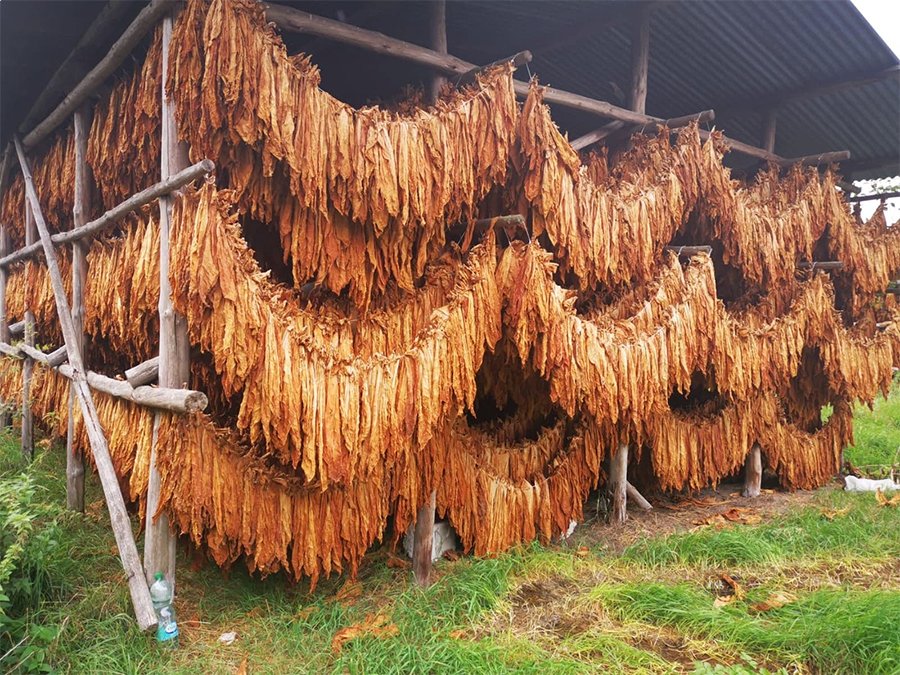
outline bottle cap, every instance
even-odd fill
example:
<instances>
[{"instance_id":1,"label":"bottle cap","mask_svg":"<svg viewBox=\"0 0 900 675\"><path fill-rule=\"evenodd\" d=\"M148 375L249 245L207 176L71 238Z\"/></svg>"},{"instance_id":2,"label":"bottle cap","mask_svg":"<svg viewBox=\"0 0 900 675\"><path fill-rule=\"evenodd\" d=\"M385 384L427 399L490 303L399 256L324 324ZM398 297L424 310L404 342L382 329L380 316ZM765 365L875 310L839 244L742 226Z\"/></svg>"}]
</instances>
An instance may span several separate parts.
<instances>
[{"instance_id":1,"label":"bottle cap","mask_svg":"<svg viewBox=\"0 0 900 675\"><path fill-rule=\"evenodd\" d=\"M161 572L157 572L154 576L155 580L161 580L164 578L164 574Z\"/></svg>"}]
</instances>

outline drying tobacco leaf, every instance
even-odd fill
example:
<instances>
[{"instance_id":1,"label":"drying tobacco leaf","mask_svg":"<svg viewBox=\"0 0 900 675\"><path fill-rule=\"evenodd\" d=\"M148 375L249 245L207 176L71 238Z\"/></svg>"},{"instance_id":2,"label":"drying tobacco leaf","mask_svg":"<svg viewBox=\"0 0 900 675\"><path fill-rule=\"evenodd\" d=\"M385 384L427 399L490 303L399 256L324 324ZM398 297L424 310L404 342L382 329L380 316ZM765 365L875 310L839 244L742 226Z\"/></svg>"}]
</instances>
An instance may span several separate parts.
<instances>
[{"instance_id":1,"label":"drying tobacco leaf","mask_svg":"<svg viewBox=\"0 0 900 675\"><path fill-rule=\"evenodd\" d=\"M782 591L774 591L762 602L752 604L750 607L751 610L757 612L765 612L782 607L796 601L796 597L789 593Z\"/></svg>"},{"instance_id":2,"label":"drying tobacco leaf","mask_svg":"<svg viewBox=\"0 0 900 675\"><path fill-rule=\"evenodd\" d=\"M876 500L879 505L883 507L887 507L900 506L900 490L889 499L880 488L875 493Z\"/></svg>"},{"instance_id":3,"label":"drying tobacco leaf","mask_svg":"<svg viewBox=\"0 0 900 675\"><path fill-rule=\"evenodd\" d=\"M331 645L334 654L339 654L344 644L363 635L370 635L378 637L389 637L397 634L399 630L395 624L391 622L388 615L381 613L377 614L368 614L363 622L341 629L334 634Z\"/></svg>"}]
</instances>

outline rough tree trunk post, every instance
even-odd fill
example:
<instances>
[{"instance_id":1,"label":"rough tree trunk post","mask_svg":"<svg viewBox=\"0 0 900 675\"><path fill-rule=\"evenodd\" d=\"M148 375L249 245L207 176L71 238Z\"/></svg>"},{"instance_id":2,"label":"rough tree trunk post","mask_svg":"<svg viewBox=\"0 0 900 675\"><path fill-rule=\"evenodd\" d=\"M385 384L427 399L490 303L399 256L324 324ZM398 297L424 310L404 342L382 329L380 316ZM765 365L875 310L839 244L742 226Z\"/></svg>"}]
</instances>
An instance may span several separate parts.
<instances>
[{"instance_id":1,"label":"rough tree trunk post","mask_svg":"<svg viewBox=\"0 0 900 675\"><path fill-rule=\"evenodd\" d=\"M53 244L42 214L30 171L21 142L17 137L15 143L25 184L27 200L32 205L37 228L43 247L60 324L69 361L72 367L76 390L94 459L104 492L112 526L122 564L125 571L137 622L141 630L146 631L155 627L157 622L149 592L143 573L129 518L104 433L85 376L85 369L79 351L74 347L77 343L76 334Z\"/></svg>"},{"instance_id":2,"label":"rough tree trunk post","mask_svg":"<svg viewBox=\"0 0 900 675\"><path fill-rule=\"evenodd\" d=\"M630 109L641 114L645 113L646 108L650 39L650 5L644 4L638 13L633 27L631 39L632 80L629 102Z\"/></svg>"},{"instance_id":3,"label":"rough tree trunk post","mask_svg":"<svg viewBox=\"0 0 900 675\"><path fill-rule=\"evenodd\" d=\"M86 105L74 113L75 159L75 192L73 214L73 228L83 225L90 208L90 194L88 182L86 155L87 137L90 126L90 112ZM75 446L75 421L76 397L74 385L70 385L66 454L66 481L67 509L84 512L84 464L81 450ZM72 246L72 316L77 341L75 347L84 360L84 303L83 290L87 272L85 251L83 242L75 242Z\"/></svg>"},{"instance_id":4,"label":"rough tree trunk post","mask_svg":"<svg viewBox=\"0 0 900 675\"><path fill-rule=\"evenodd\" d=\"M430 3L431 13L431 46L434 51L446 55L448 50L446 27L446 0L437 0ZM438 74L434 75L430 84L429 97L429 103L433 104L438 100L441 89L446 82L446 78Z\"/></svg>"},{"instance_id":5,"label":"rough tree trunk post","mask_svg":"<svg viewBox=\"0 0 900 675\"><path fill-rule=\"evenodd\" d=\"M434 518L435 514L436 494L434 490L430 494L429 501L418 510L414 533L413 562L413 570L416 583L422 587L428 587L431 582Z\"/></svg>"},{"instance_id":6,"label":"rough tree trunk post","mask_svg":"<svg viewBox=\"0 0 900 675\"><path fill-rule=\"evenodd\" d=\"M28 461L33 460L34 450L33 427L33 414L31 408L31 384L34 366L34 361L27 357L23 360L22 371L23 393L21 423L21 448L24 458ZM35 318L30 306L31 299L27 297L24 315L24 344L34 346ZM33 244L36 238L34 214L30 203L26 200L25 209L25 245Z\"/></svg>"},{"instance_id":7,"label":"rough tree trunk post","mask_svg":"<svg viewBox=\"0 0 900 675\"><path fill-rule=\"evenodd\" d=\"M169 276L169 237L172 208L172 196L166 196L159 199L160 217L160 289L159 308L160 334L159 387L185 388L189 378L189 348L186 319L175 313L172 303ZM161 450L158 444L158 433L161 417L158 413L154 422L147 497L145 533L144 569L149 584L157 571L163 572L170 583L175 587L175 568L176 536L165 513L157 514L160 496L160 476L157 467L157 455ZM173 106L165 91L169 47L174 21L173 15L163 18L162 57L162 115L161 176L162 180L188 166L187 149L178 143Z\"/></svg>"},{"instance_id":8,"label":"rough tree trunk post","mask_svg":"<svg viewBox=\"0 0 900 675\"><path fill-rule=\"evenodd\" d=\"M622 443L615 454L610 459L610 467L608 483L608 491L611 504L610 519L611 524L624 523L627 517L626 510L627 470L629 446Z\"/></svg>"},{"instance_id":9,"label":"rough tree trunk post","mask_svg":"<svg viewBox=\"0 0 900 675\"><path fill-rule=\"evenodd\" d=\"M5 267L0 267L0 342L10 344L11 336L8 321L6 298L8 272ZM8 428L11 424L11 416L9 408L10 402L6 401L0 401L0 431ZM0 225L0 258L8 252L9 244L5 225Z\"/></svg>"},{"instance_id":10,"label":"rough tree trunk post","mask_svg":"<svg viewBox=\"0 0 900 675\"><path fill-rule=\"evenodd\" d=\"M745 461L744 470L744 484L742 496L750 498L758 497L761 493L762 466L761 453L761 449L758 443L754 443Z\"/></svg>"},{"instance_id":11,"label":"rough tree trunk post","mask_svg":"<svg viewBox=\"0 0 900 675\"><path fill-rule=\"evenodd\" d=\"M436 500L436 491L432 490L427 503L420 506L417 513L414 531L413 560L413 570L416 583L422 587L428 587L431 582L432 558ZM446 0L439 0L431 4L431 45L433 50L441 54L447 54L446 16ZM445 80L442 76L434 75L429 92L429 103L434 104L437 100Z\"/></svg>"}]
</instances>

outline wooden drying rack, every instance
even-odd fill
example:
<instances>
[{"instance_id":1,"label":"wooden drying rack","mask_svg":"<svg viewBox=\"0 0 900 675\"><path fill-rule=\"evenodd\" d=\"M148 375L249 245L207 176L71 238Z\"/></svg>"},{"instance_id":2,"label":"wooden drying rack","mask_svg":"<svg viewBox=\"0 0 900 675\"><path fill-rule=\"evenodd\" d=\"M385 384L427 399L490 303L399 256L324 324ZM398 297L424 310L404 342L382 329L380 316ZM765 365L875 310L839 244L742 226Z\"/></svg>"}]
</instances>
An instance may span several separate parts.
<instances>
[{"instance_id":1,"label":"wooden drying rack","mask_svg":"<svg viewBox=\"0 0 900 675\"><path fill-rule=\"evenodd\" d=\"M189 371L186 320L174 312L168 278L170 195L215 169L208 159L188 167L186 147L176 141L174 109L162 89L161 182L133 196L92 222L83 222L88 205L85 147L90 114L85 102L124 61L151 30L163 21L163 73L166 67L174 13L181 4L175 0L152 0L138 15L99 63L89 71L46 118L29 129L19 129L25 137L14 144L26 185L25 247L11 252L6 228L0 224L0 353L23 359L23 448L31 453L32 425L28 391L34 363L53 368L71 380L67 453L67 502L70 508L83 509L83 465L73 448L73 412L76 399L82 409L139 625L145 631L156 625L145 579L160 569L174 582L174 539L165 514L147 520L143 570L139 559L128 516L90 392L95 390L159 410L187 413L206 408L206 395L185 389ZM87 270L85 243L132 211L158 199L160 206L160 355L127 371L125 381L86 371L82 359L84 302L83 291ZM268 6L266 16L284 31L304 33L426 65L441 75L449 75L457 86L472 81L486 66L477 66L447 53L445 1L435 1L430 28L432 49L283 6ZM542 88L545 102L584 111L615 121L573 142L576 148L585 147L620 129L635 131L662 126L674 129L697 120L705 123L716 118L713 109L668 120L645 114L649 52L649 4L635 12L632 40L632 82L629 108L549 87ZM62 124L74 117L76 157L75 201L72 231L50 235L43 217L28 166L27 155ZM6 289L9 265L41 254L46 258L65 345L46 355L34 347L34 315L26 309L24 320L9 326L6 317ZM788 159L773 154L774 122L764 149L723 137L731 150L784 166L797 163L814 165L846 160L848 151ZM651 507L625 479L628 446L622 446L610 466L613 523L624 521L626 492L645 509ZM429 584L431 540L435 504L423 505L417 518L414 571L418 583ZM72 307L65 296L54 247L72 245ZM159 496L159 476L156 466L157 441L154 434L146 513L155 514ZM0 165L0 199L12 172L13 148L8 145ZM531 61L531 52L523 51L489 65L509 63L516 68ZM60 71L52 79L38 101L62 94ZM96 35L108 29L109 16L101 14L85 35ZM529 83L514 81L517 96L527 96ZM23 333L22 344L12 345L11 335ZM157 378L159 387L145 386ZM9 414L0 417L8 424Z\"/></svg>"}]
</instances>

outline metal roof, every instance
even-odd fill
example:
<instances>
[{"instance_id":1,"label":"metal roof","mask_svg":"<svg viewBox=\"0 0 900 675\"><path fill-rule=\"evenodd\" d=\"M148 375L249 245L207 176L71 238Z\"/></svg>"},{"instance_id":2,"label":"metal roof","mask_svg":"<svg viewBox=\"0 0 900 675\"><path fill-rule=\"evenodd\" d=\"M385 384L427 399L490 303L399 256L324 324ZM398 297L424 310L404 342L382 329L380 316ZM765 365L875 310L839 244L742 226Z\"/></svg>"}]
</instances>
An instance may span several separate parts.
<instances>
[{"instance_id":1,"label":"metal roof","mask_svg":"<svg viewBox=\"0 0 900 675\"><path fill-rule=\"evenodd\" d=\"M731 1L656 2L651 20L647 113L665 119L715 107L715 126L735 138L757 146L761 141L763 115L759 104L815 85L854 79L898 65L898 60L849 0L751 0ZM451 0L447 4L448 51L471 62L486 63L529 48L535 57L529 68L545 84L622 105L630 82L629 20L637 6L632 2ZM844 171L861 178L900 173L900 78L894 78L787 104L778 113L775 153L788 157L850 149L852 156ZM404 85L427 81L430 73L423 67L306 36L284 36L291 51L308 50L322 69L324 88L355 105L396 96ZM369 1L318 1L282 3L420 44L427 43L429 9L426 2ZM11 71L31 68L28 61L3 48L1 85L4 108L4 136L18 108L28 109L29 102L8 106L8 97L21 98ZM554 108L554 119L573 138L603 124L604 120L564 108ZM20 37L18 50L29 41L74 44L84 22L71 22L74 37L33 35ZM5 36L22 33L21 26L8 26L9 6L24 4L7 0L0 4L0 22ZM41 3L40 16L45 17L72 3ZM40 72L30 73L29 84L55 69L42 62ZM527 77L524 67L518 76Z\"/></svg>"}]
</instances>

